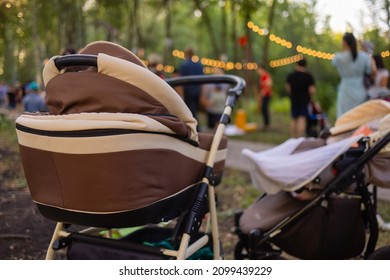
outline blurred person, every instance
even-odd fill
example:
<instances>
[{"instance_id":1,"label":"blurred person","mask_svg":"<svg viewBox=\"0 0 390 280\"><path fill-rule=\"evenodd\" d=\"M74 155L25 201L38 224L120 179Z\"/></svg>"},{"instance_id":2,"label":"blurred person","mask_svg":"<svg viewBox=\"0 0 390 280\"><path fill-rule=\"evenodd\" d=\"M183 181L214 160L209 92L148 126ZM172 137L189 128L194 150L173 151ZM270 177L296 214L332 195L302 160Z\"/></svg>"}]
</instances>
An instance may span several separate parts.
<instances>
[{"instance_id":1,"label":"blurred person","mask_svg":"<svg viewBox=\"0 0 390 280\"><path fill-rule=\"evenodd\" d=\"M75 49L70 47L66 48L65 48L62 53L62 55L66 55L75 54L77 53Z\"/></svg>"},{"instance_id":2,"label":"blurred person","mask_svg":"<svg viewBox=\"0 0 390 280\"><path fill-rule=\"evenodd\" d=\"M149 54L148 61L148 69L158 76L163 79L165 78L163 71L159 70L158 69L158 65L161 64L161 58L158 54L154 54L154 53L150 55Z\"/></svg>"},{"instance_id":3,"label":"blurred person","mask_svg":"<svg viewBox=\"0 0 390 280\"><path fill-rule=\"evenodd\" d=\"M364 74L363 79L364 77L364 85L367 90L373 85L375 76L377 70L375 60L373 59L374 45L372 42L368 41L364 41L362 42L361 43L361 50L369 55L371 63L371 74Z\"/></svg>"},{"instance_id":4,"label":"blurred person","mask_svg":"<svg viewBox=\"0 0 390 280\"><path fill-rule=\"evenodd\" d=\"M198 84L187 85L183 86L183 93L184 101L190 110L194 118L198 120L198 113L199 109L200 99L201 86ZM185 61L180 65L180 69L179 71L181 76L198 75L203 75L203 67L201 63L192 61L192 57L194 56L194 52L192 48L188 48L185 52Z\"/></svg>"},{"instance_id":5,"label":"blurred person","mask_svg":"<svg viewBox=\"0 0 390 280\"><path fill-rule=\"evenodd\" d=\"M389 71L386 69L382 58L380 55L374 55L373 58L375 62L377 70L376 73L373 83L368 90L369 98L372 99L379 98L387 95L389 91L388 88Z\"/></svg>"},{"instance_id":6,"label":"blurred person","mask_svg":"<svg viewBox=\"0 0 390 280\"><path fill-rule=\"evenodd\" d=\"M309 114L308 107L313 95L315 94L316 90L314 77L306 70L307 62L305 58L303 58L296 63L295 70L287 76L286 91L290 95L291 103L291 113L290 130L290 134L292 138L301 137L305 136L306 131L307 119Z\"/></svg>"},{"instance_id":7,"label":"blurred person","mask_svg":"<svg viewBox=\"0 0 390 280\"><path fill-rule=\"evenodd\" d=\"M337 101L337 117L339 117L346 112L366 101L368 97L367 91L364 85L364 75L371 75L372 71L371 66L371 61L369 55L365 52L357 50L357 46L356 39L352 33L345 33L342 42L342 51L335 54L332 62L339 74L341 78L338 88Z\"/></svg>"},{"instance_id":8,"label":"blurred person","mask_svg":"<svg viewBox=\"0 0 390 280\"><path fill-rule=\"evenodd\" d=\"M210 130L214 129L217 125L223 113L225 106L227 94L229 88L229 84L206 84L202 86L200 101L202 106L205 110L207 114L208 120L208 127ZM222 69L214 67L214 74L220 75L224 73Z\"/></svg>"},{"instance_id":9,"label":"blurred person","mask_svg":"<svg viewBox=\"0 0 390 280\"><path fill-rule=\"evenodd\" d=\"M179 94L182 99L184 99L183 87L181 86L177 86L173 87L175 91ZM173 78L180 77L180 73L178 69L175 67L173 72L172 75Z\"/></svg>"},{"instance_id":10,"label":"blurred person","mask_svg":"<svg viewBox=\"0 0 390 280\"><path fill-rule=\"evenodd\" d=\"M13 86L9 87L7 94L8 96L8 108L11 110L15 110L17 102L19 98L20 92L20 87L19 83L15 83Z\"/></svg>"},{"instance_id":11,"label":"blurred person","mask_svg":"<svg viewBox=\"0 0 390 280\"><path fill-rule=\"evenodd\" d=\"M3 80L0 80L0 109L4 108L3 109L7 107L7 97L8 87Z\"/></svg>"},{"instance_id":12,"label":"blurred person","mask_svg":"<svg viewBox=\"0 0 390 280\"><path fill-rule=\"evenodd\" d=\"M47 111L47 108L43 98L40 96L38 84L34 81L27 85L27 93L25 97L23 98L22 103L23 107L26 112L38 112Z\"/></svg>"},{"instance_id":13,"label":"blurred person","mask_svg":"<svg viewBox=\"0 0 390 280\"><path fill-rule=\"evenodd\" d=\"M270 119L269 106L271 98L272 92L272 80L271 76L267 70L265 65L261 64L257 70L258 73L260 78L260 85L258 95L257 95L259 107L261 108L261 112L263 119L263 129L268 129L270 125Z\"/></svg>"}]
</instances>

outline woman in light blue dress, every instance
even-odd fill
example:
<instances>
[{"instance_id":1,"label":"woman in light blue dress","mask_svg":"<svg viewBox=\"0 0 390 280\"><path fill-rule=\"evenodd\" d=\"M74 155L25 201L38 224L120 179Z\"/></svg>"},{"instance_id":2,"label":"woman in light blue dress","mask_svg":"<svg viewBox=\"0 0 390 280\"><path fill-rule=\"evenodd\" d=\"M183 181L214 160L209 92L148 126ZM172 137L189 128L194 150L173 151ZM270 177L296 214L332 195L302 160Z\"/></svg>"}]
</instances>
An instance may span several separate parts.
<instances>
[{"instance_id":1,"label":"woman in light blue dress","mask_svg":"<svg viewBox=\"0 0 390 280\"><path fill-rule=\"evenodd\" d=\"M355 37L352 33L345 33L343 37L343 51L336 54L332 62L336 68L341 78L341 80L338 88L337 105L337 117L339 117L346 112L362 103L366 101L368 97L367 91L364 85L364 75L371 75L371 61L369 55L366 53L361 51L357 51L357 45Z\"/></svg>"}]
</instances>

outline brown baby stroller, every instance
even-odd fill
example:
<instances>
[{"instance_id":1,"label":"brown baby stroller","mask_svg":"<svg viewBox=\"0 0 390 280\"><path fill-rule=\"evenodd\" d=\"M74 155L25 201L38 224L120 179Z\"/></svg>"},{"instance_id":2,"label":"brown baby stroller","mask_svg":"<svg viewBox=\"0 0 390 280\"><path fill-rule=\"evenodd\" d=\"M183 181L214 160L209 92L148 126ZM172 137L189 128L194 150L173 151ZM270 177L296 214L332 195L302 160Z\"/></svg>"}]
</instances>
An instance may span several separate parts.
<instances>
[{"instance_id":1,"label":"brown baby stroller","mask_svg":"<svg viewBox=\"0 0 390 280\"><path fill-rule=\"evenodd\" d=\"M107 42L95 42L85 47L79 54L54 57L46 64L43 72L49 113L23 114L15 121L23 167L32 198L43 215L57 223L47 254L47 259L54 259L56 250L66 248L68 259L187 259L206 247L210 247L211 258L222 259L218 230L214 188L221 180L226 154L227 140L222 135L236 100L246 85L241 78L229 75L215 76L188 76L165 81L153 74L133 53L118 45ZM196 121L182 100L171 86L208 82L233 84L229 92L224 113L215 135L198 133ZM139 227L133 233L117 238L109 238L114 228ZM159 222L174 222L172 227L155 227ZM102 231L107 229L108 234L102 236Z\"/></svg>"},{"instance_id":2,"label":"brown baby stroller","mask_svg":"<svg viewBox=\"0 0 390 280\"><path fill-rule=\"evenodd\" d=\"M378 226L376 216L376 199L371 190L372 186L390 188L390 178L388 170L390 155L390 103L380 100L366 102L341 116L330 130L330 136L326 139L290 139L284 143L270 150L258 153L244 149L243 154L250 164L252 180L256 186L262 189L265 193L247 209L236 215L236 232L239 237L235 253L236 259L281 259L283 252L295 258L309 259L390 258L390 248L386 247L373 254L378 236ZM367 228L370 232L366 241Z\"/></svg>"}]
</instances>

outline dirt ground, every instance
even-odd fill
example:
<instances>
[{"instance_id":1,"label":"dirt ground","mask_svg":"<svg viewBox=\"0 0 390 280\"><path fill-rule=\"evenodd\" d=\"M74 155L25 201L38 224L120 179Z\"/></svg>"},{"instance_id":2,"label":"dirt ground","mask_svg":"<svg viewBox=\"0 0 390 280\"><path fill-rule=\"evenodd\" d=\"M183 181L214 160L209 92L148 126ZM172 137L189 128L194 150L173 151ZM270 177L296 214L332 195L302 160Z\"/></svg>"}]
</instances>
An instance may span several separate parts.
<instances>
[{"instance_id":1,"label":"dirt ground","mask_svg":"<svg viewBox=\"0 0 390 280\"><path fill-rule=\"evenodd\" d=\"M23 186L23 175L20 164L19 155L17 151L13 151L2 145L0 148L0 240L0 259L44 259L46 252L46 247L48 246L55 224L42 216L38 211L31 199L30 194L27 188Z\"/></svg>"}]
</instances>

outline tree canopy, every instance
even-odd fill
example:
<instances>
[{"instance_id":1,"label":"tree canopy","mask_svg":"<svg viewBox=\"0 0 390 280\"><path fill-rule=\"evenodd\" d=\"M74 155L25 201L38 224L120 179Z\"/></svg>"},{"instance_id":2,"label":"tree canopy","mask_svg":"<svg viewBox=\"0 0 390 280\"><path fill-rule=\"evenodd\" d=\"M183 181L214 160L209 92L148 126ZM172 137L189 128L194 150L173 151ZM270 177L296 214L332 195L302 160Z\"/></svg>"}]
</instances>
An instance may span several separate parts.
<instances>
[{"instance_id":1,"label":"tree canopy","mask_svg":"<svg viewBox=\"0 0 390 280\"><path fill-rule=\"evenodd\" d=\"M162 64L177 67L181 62L180 56L171 55L175 49L178 54L188 47L194 48L199 58L209 58L212 64L222 60L225 71L243 76L248 79L250 87L256 83L255 63L263 63L274 68L269 69L275 80L275 91L283 96L285 77L292 68L293 57L300 53L308 58L308 67L317 79L320 90L326 98L333 98L338 79L337 74L328 59L319 57L324 53L333 53L340 50L342 34L332 31L329 24L329 17L321 20L316 12L317 1L266 0L93 0L0 0L0 79L10 83L35 79L40 83L40 74L45 60L52 56L61 54L63 49L69 47L79 49L91 41L106 40L118 43L131 50L146 61L151 53L161 54ZM358 39L373 41L376 52L386 52L389 48L390 0L366 0L367 8L373 19L373 25L365 28L364 33L356 34ZM319 23L323 27L318 30ZM389 61L385 59L387 66Z\"/></svg>"}]
</instances>

